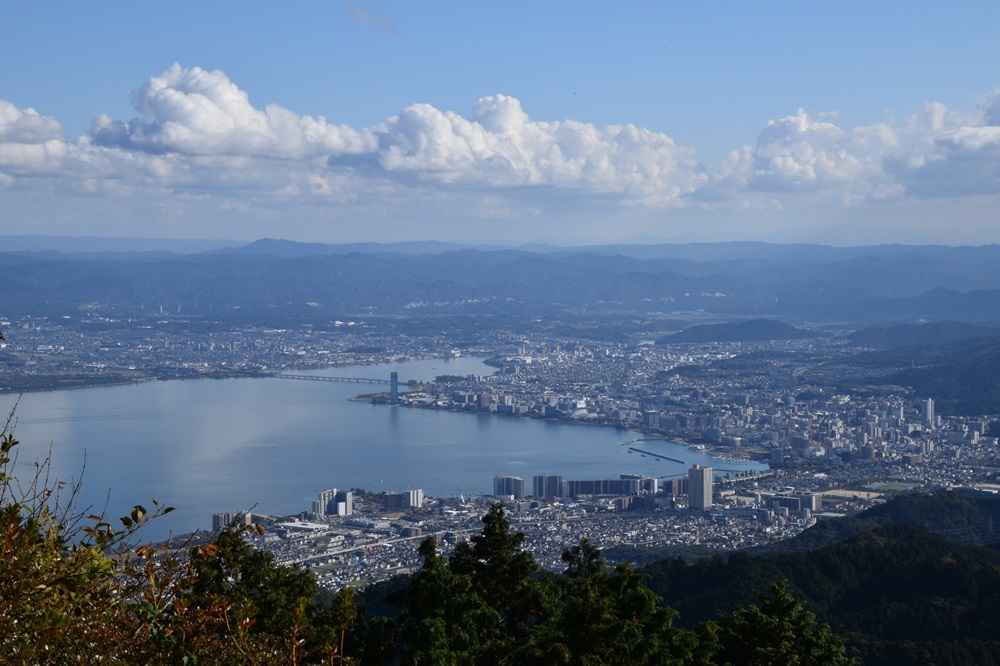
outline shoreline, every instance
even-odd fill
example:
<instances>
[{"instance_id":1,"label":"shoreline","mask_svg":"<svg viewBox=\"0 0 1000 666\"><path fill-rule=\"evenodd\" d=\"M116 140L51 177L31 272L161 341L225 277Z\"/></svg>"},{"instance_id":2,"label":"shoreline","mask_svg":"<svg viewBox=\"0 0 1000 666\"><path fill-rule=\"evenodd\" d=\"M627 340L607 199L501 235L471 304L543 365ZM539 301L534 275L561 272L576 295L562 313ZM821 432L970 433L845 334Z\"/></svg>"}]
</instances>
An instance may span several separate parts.
<instances>
[{"instance_id":1,"label":"shoreline","mask_svg":"<svg viewBox=\"0 0 1000 666\"><path fill-rule=\"evenodd\" d=\"M640 435L653 439L684 447L690 450L692 446L700 445L704 448L701 452L720 462L741 463L754 463L765 464L770 471L769 461L764 453L755 454L750 453L734 456L719 450L710 442L690 441L680 437L672 437L631 426L605 423L565 420L560 418L542 417L520 414L504 414L497 412L484 412L471 410L453 409L449 407L425 404L411 404L402 400L396 405L389 405L387 393L361 394L351 397L347 401L426 410L452 412L460 414L485 415L492 417L517 418L536 421L543 421L568 426L582 426L613 429Z\"/></svg>"},{"instance_id":2,"label":"shoreline","mask_svg":"<svg viewBox=\"0 0 1000 666\"><path fill-rule=\"evenodd\" d=\"M291 365L265 371L225 372L188 375L173 375L147 376L129 380L115 380L106 382L81 380L73 385L67 385L57 378L51 385L28 387L20 389L0 389L0 395L16 395L96 388L136 385L157 381L187 380L266 379L275 374L297 369L303 372L313 372L336 368L363 367L442 358L435 356L395 358L372 362L354 363L339 363L318 367L299 368ZM569 420L520 414L505 414L455 409L433 405L418 405L401 401L398 406L411 408L527 419L555 423L560 425L610 428L647 436L681 446L703 445L705 454L721 462L733 462L740 463L753 462L768 465L767 455L761 453L728 457L727 452L720 451L710 442L690 441L680 437L669 437L634 426ZM388 406L388 392L360 394L347 399L351 402L378 404ZM483 360L485 366L495 368Z\"/></svg>"}]
</instances>

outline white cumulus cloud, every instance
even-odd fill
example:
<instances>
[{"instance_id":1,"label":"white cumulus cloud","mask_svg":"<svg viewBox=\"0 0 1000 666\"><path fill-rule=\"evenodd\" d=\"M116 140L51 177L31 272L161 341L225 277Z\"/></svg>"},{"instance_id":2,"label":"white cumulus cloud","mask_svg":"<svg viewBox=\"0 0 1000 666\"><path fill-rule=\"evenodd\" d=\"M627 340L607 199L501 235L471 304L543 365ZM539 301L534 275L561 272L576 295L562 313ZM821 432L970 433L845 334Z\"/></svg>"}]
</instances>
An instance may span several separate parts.
<instances>
[{"instance_id":1,"label":"white cumulus cloud","mask_svg":"<svg viewBox=\"0 0 1000 666\"><path fill-rule=\"evenodd\" d=\"M64 137L64 128L58 120L41 115L32 108L22 109L8 101L0 99L0 172L7 176L3 181L7 185L13 184L13 175L25 175L52 170L65 155L69 149Z\"/></svg>"},{"instance_id":2,"label":"white cumulus cloud","mask_svg":"<svg viewBox=\"0 0 1000 666\"><path fill-rule=\"evenodd\" d=\"M696 197L701 200L750 200L792 193L837 193L846 204L887 199L1000 195L1000 90L987 95L974 112L955 112L939 103L928 103L922 114L876 124L845 129L800 110L794 115L769 121L758 136L755 144L734 152Z\"/></svg>"},{"instance_id":3,"label":"white cumulus cloud","mask_svg":"<svg viewBox=\"0 0 1000 666\"><path fill-rule=\"evenodd\" d=\"M56 119L40 115L36 110L30 108L21 109L8 101L0 99L0 142L5 143L35 144L64 139L64 130L62 124Z\"/></svg>"},{"instance_id":4,"label":"white cumulus cloud","mask_svg":"<svg viewBox=\"0 0 1000 666\"><path fill-rule=\"evenodd\" d=\"M781 192L840 191L846 195L855 196L871 192L886 180L880 162L880 152L895 143L895 135L889 127L881 125L844 130L830 122L814 118L801 108L795 115L769 121L759 134L755 145L734 153L719 172L718 179L739 191Z\"/></svg>"},{"instance_id":5,"label":"white cumulus cloud","mask_svg":"<svg viewBox=\"0 0 1000 666\"><path fill-rule=\"evenodd\" d=\"M374 144L371 136L343 125L331 125L322 117L301 116L274 103L258 110L250 103L249 96L220 71L207 71L197 67L187 69L175 64L160 76L153 77L133 95L136 108L143 116L125 123L102 115L96 119L91 134L96 144L156 152L189 155L243 155L268 158L301 159L326 156L332 153L356 153L370 150Z\"/></svg>"},{"instance_id":6,"label":"white cumulus cloud","mask_svg":"<svg viewBox=\"0 0 1000 666\"><path fill-rule=\"evenodd\" d=\"M695 190L707 177L693 156L693 149L678 146L669 136L629 125L600 128L576 121L540 122L531 120L516 98L500 95L479 99L469 118L425 104L412 105L374 130L378 138L377 163L388 173L409 173L423 180L499 188L540 186L590 192L621 194L627 199L652 205L666 205Z\"/></svg>"},{"instance_id":7,"label":"white cumulus cloud","mask_svg":"<svg viewBox=\"0 0 1000 666\"><path fill-rule=\"evenodd\" d=\"M92 146L183 158L208 157L284 160L291 163L279 168L289 175L306 169L315 171L303 181L321 183L329 179L308 161L320 158L325 166L337 172L357 170L369 179L395 182L397 187L455 186L493 190L532 187L571 192L618 196L624 203L655 206L676 204L708 179L690 148L678 146L669 136L629 125L600 128L578 121L534 122L514 97L499 95L479 99L469 117L423 104L413 104L374 128L358 129L328 123L325 119L299 115L278 105L254 108L247 94L223 73L174 65L161 75L153 77L132 96L140 118L125 122L103 115L96 117L88 136ZM252 163L231 161L233 168L253 169ZM327 187L306 188L306 192L327 192ZM287 181L277 192L287 192Z\"/></svg>"},{"instance_id":8,"label":"white cumulus cloud","mask_svg":"<svg viewBox=\"0 0 1000 666\"><path fill-rule=\"evenodd\" d=\"M940 103L928 104L922 115L909 118L900 130L901 140L899 148L887 155L885 162L886 170L893 175L912 197L921 198L1000 194L1000 89L988 95L977 111L971 113L953 112Z\"/></svg>"}]
</instances>

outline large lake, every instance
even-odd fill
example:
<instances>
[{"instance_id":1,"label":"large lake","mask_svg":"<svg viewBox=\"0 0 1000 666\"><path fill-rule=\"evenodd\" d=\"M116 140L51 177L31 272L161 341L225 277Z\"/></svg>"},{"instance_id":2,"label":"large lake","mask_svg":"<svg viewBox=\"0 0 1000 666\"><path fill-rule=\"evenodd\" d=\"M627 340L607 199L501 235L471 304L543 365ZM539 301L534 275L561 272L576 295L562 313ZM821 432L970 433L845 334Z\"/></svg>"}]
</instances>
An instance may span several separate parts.
<instances>
[{"instance_id":1,"label":"large lake","mask_svg":"<svg viewBox=\"0 0 1000 666\"><path fill-rule=\"evenodd\" d=\"M383 386L269 378L265 379L190 380L24 394L17 407L18 468L22 477L35 460L51 455L53 477L65 480L83 478L82 504L100 509L108 502L111 517L125 515L134 503L150 507L152 497L177 508L175 512L150 525L143 534L149 539L211 527L211 513L255 507L259 513L290 514L309 509L314 498L323 489L359 487L374 491L420 488L429 496L491 493L494 474L523 476L529 489L534 474L561 474L567 479L617 478L620 473L642 473L652 476L681 475L692 462L730 469L763 469L759 464L718 463L708 456L668 442L642 442L642 448L685 461L679 464L631 453L621 444L640 435L612 428L566 425L538 420L374 405L348 401L359 393L388 390ZM384 378L394 369L402 379L430 380L441 374L487 374L493 370L473 357L330 369L309 374L327 376ZM0 407L5 415L19 399L15 395L0 395Z\"/></svg>"}]
</instances>

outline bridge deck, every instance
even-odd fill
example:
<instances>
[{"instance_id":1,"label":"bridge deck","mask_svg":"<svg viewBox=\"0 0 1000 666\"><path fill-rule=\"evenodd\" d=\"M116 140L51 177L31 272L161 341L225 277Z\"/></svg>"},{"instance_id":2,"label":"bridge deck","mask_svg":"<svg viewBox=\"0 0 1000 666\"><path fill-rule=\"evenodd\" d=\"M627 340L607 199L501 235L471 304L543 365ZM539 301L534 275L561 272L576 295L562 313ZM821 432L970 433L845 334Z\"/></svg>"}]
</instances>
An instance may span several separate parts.
<instances>
[{"instance_id":1,"label":"bridge deck","mask_svg":"<svg viewBox=\"0 0 1000 666\"><path fill-rule=\"evenodd\" d=\"M303 375L284 373L276 373L269 376L277 378L326 382L351 383L361 383L390 385L392 380L384 379L353 377L343 377ZM400 385L406 382L400 381Z\"/></svg>"}]
</instances>

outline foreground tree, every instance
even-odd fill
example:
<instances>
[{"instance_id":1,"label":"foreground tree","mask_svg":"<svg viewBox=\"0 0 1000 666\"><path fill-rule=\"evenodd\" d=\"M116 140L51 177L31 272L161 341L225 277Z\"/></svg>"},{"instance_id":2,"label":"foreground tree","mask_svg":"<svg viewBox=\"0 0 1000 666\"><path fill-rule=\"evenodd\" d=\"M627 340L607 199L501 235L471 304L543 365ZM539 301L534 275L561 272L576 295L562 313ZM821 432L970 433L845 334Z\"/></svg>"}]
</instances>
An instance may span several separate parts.
<instances>
[{"instance_id":1,"label":"foreground tree","mask_svg":"<svg viewBox=\"0 0 1000 666\"><path fill-rule=\"evenodd\" d=\"M425 563L408 588L400 623L404 648L403 664L640 664L707 664L716 647L711 631L693 632L672 627L676 612L658 606L656 597L626 564L610 568L600 559L600 552L586 540L562 555L568 567L562 576L543 575L531 555L522 549L523 534L511 532L502 507L495 504L483 518L483 533L455 547L450 560L438 554L434 539L425 540L420 549Z\"/></svg>"},{"instance_id":2,"label":"foreground tree","mask_svg":"<svg viewBox=\"0 0 1000 666\"><path fill-rule=\"evenodd\" d=\"M771 595L761 598L761 604L739 608L720 619L718 636L721 648L717 659L718 663L736 666L771 666L775 665L844 666L856 663L848 658L842 641L827 625L817 623L815 615L805 609L791 593L786 583L780 582L773 586Z\"/></svg>"},{"instance_id":3,"label":"foreground tree","mask_svg":"<svg viewBox=\"0 0 1000 666\"><path fill-rule=\"evenodd\" d=\"M524 550L525 535L520 532L512 532L502 504L493 504L482 519L483 527L481 534L472 536L469 541L457 544L448 562L449 569L456 574L468 576L476 593L487 604L499 614L501 623L495 644L488 653L508 658L512 651L526 643L531 630L552 615L556 590L548 579L540 575L540 568L530 552Z\"/></svg>"},{"instance_id":4,"label":"foreground tree","mask_svg":"<svg viewBox=\"0 0 1000 666\"><path fill-rule=\"evenodd\" d=\"M252 632L276 635L284 635L293 632L303 635L309 632L312 621L320 614L315 599L320 589L310 573L300 568L276 565L274 555L254 548L245 540L240 529L225 529L214 537L212 549L194 548L191 553L194 581L189 595L194 604L204 604L214 598L223 598L232 608L234 613L248 613L253 620Z\"/></svg>"},{"instance_id":5,"label":"foreground tree","mask_svg":"<svg viewBox=\"0 0 1000 666\"><path fill-rule=\"evenodd\" d=\"M12 433L13 413L0 429L0 662L7 664L196 664L278 664L327 663L328 645L306 642L316 584L306 572L276 565L271 558L250 548L238 533L222 533L218 542L199 546L188 553L134 543L134 535L147 521L172 510L155 502L152 513L137 505L114 525L103 516L76 514L77 487L48 483L47 461L36 462L27 475L13 476L18 442Z\"/></svg>"},{"instance_id":6,"label":"foreground tree","mask_svg":"<svg viewBox=\"0 0 1000 666\"><path fill-rule=\"evenodd\" d=\"M703 644L701 636L693 632L673 627L676 611L657 606L657 596L644 586L639 576L625 563L610 569L602 560L598 549L585 538L579 545L564 552L563 559L568 567L558 581L560 592L553 617L537 627L529 643L519 655L523 663L546 664L705 664L713 651L712 643Z\"/></svg>"},{"instance_id":7,"label":"foreground tree","mask_svg":"<svg viewBox=\"0 0 1000 666\"><path fill-rule=\"evenodd\" d=\"M47 485L47 462L36 462L25 477L14 478L13 471L18 443L12 431L13 412L0 429L0 662L16 664L65 663L91 663L96 655L103 655L107 663L157 662L150 653L143 613L137 612L142 600L132 594L150 586L124 583L121 578L122 562L109 554L125 546L148 513L137 505L117 530L101 517L75 515L75 488L63 484ZM157 506L156 514L166 513L170 508Z\"/></svg>"},{"instance_id":8,"label":"foreground tree","mask_svg":"<svg viewBox=\"0 0 1000 666\"><path fill-rule=\"evenodd\" d=\"M424 541L419 548L424 563L405 594L405 606L400 618L400 632L404 644L403 663L416 665L429 664L479 664L493 661L494 651L500 640L502 619L500 614L483 599L469 575L452 571L448 566L445 558L438 554L436 540L432 537Z\"/></svg>"}]
</instances>

